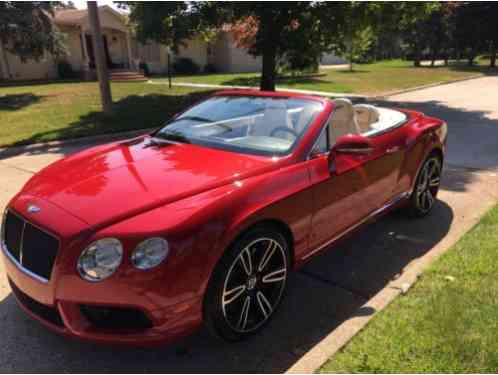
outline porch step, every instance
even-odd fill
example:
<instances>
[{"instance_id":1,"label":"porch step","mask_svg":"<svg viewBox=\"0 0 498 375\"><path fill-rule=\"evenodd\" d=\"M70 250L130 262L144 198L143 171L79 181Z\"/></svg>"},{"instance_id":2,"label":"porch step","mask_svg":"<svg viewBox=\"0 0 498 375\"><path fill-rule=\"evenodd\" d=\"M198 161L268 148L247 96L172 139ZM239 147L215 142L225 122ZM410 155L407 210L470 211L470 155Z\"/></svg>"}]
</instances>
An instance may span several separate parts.
<instances>
[{"instance_id":1,"label":"porch step","mask_svg":"<svg viewBox=\"0 0 498 375\"><path fill-rule=\"evenodd\" d=\"M133 71L117 70L114 70L110 71L110 80L113 81L131 81L136 82L143 81L147 81L147 78L141 73Z\"/></svg>"}]
</instances>

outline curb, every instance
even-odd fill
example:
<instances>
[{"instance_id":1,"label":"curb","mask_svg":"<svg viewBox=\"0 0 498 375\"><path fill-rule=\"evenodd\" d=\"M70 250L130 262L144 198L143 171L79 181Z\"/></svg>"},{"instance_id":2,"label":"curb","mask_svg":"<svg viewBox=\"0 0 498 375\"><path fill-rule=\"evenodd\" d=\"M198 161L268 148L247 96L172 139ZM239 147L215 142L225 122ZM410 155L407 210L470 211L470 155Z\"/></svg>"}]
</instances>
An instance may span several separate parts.
<instances>
[{"instance_id":1,"label":"curb","mask_svg":"<svg viewBox=\"0 0 498 375\"><path fill-rule=\"evenodd\" d=\"M126 138L132 138L149 132L158 128L157 127L151 128L141 129L123 132L110 133L92 136L81 137L77 138L62 140L57 140L46 142L35 143L31 144L7 147L0 147L0 160L28 152L35 152L46 149L55 148L61 148L66 146L96 143L103 143Z\"/></svg>"},{"instance_id":2,"label":"curb","mask_svg":"<svg viewBox=\"0 0 498 375\"><path fill-rule=\"evenodd\" d=\"M493 204L489 204L481 208L481 212L473 218L472 222L467 223L459 235L447 244L438 246L427 252L424 256L409 264L398 278L392 280L381 290L361 307L356 310L371 311L369 315L356 314L351 314L351 318L345 321L332 331L287 369L286 373L314 373L338 352L350 342L370 321L376 314L382 311L392 302L401 295L405 295L418 280L421 275L432 265L435 260L452 248L453 245L459 241L461 237L475 226Z\"/></svg>"},{"instance_id":3,"label":"curb","mask_svg":"<svg viewBox=\"0 0 498 375\"><path fill-rule=\"evenodd\" d=\"M371 100L383 100L392 96L398 95L415 91L421 90L438 86L442 86L446 85L465 81L472 80L486 77L483 75L475 75L463 78L456 79L451 81L447 81L428 84L405 89L403 90L399 90L385 93L385 94L369 96L368 99Z\"/></svg>"}]
</instances>

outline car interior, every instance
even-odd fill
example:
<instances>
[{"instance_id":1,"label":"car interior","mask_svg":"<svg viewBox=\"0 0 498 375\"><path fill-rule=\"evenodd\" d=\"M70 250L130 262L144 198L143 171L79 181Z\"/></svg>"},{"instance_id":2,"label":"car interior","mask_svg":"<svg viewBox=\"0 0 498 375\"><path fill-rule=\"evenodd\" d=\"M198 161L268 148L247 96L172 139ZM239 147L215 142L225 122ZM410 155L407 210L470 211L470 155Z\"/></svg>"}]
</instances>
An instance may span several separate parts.
<instances>
[{"instance_id":1,"label":"car interior","mask_svg":"<svg viewBox=\"0 0 498 375\"><path fill-rule=\"evenodd\" d=\"M332 145L340 137L347 134L357 134L367 136L374 136L401 125L406 119L406 115L399 111L367 104L359 104L353 105L349 99L340 98L334 100L335 108L331 121L331 125L329 128L329 138Z\"/></svg>"},{"instance_id":2,"label":"car interior","mask_svg":"<svg viewBox=\"0 0 498 375\"><path fill-rule=\"evenodd\" d=\"M279 99L272 99L250 104L244 109L244 103L238 103L239 115L231 113L224 113L216 120L195 116L180 117L173 126L167 128L180 130L183 134L193 138L206 139L216 142L256 150L272 152L283 152L288 150L301 135L321 109L321 105L313 104L303 101L295 101ZM335 106L329 129L330 144L334 145L338 138L346 134L359 134L367 136L373 136L401 124L406 120L406 116L398 111L366 104L359 104L353 105L349 99L342 98L334 100ZM216 118L214 109L210 108L204 112Z\"/></svg>"}]
</instances>

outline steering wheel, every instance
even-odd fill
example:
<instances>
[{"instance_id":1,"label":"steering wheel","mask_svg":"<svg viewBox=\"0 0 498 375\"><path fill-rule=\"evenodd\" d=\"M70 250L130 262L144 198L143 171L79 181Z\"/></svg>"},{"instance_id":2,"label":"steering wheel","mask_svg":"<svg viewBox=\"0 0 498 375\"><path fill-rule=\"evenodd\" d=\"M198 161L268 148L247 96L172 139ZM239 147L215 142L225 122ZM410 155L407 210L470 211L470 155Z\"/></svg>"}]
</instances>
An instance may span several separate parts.
<instances>
[{"instance_id":1,"label":"steering wheel","mask_svg":"<svg viewBox=\"0 0 498 375\"><path fill-rule=\"evenodd\" d=\"M288 127L280 126L275 128L271 131L270 135L272 138L275 134L276 133L280 131L289 133L292 135L296 138L298 138L298 133L293 129Z\"/></svg>"}]
</instances>

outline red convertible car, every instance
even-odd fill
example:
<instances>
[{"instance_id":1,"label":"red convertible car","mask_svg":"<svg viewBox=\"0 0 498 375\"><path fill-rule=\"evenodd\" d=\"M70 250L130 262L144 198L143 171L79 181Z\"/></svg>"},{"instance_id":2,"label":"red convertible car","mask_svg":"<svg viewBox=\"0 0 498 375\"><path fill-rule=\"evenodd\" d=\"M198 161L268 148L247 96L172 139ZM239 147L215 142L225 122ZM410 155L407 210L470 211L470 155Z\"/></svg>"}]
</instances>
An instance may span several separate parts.
<instances>
[{"instance_id":1,"label":"red convertible car","mask_svg":"<svg viewBox=\"0 0 498 375\"><path fill-rule=\"evenodd\" d=\"M20 305L28 314L59 333L96 342L139 344L161 343L189 334L204 324L217 335L228 340L243 339L264 327L276 312L286 288L289 272L332 245L343 236L368 221L394 208L403 206L414 216L424 216L432 209L439 186L447 132L445 122L413 111L391 109L292 93L238 90L217 93L176 116L160 129L148 135L95 147L57 161L34 176L10 202L3 217L1 247L9 283Z\"/></svg>"}]
</instances>

